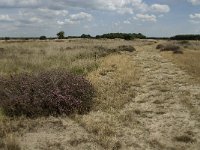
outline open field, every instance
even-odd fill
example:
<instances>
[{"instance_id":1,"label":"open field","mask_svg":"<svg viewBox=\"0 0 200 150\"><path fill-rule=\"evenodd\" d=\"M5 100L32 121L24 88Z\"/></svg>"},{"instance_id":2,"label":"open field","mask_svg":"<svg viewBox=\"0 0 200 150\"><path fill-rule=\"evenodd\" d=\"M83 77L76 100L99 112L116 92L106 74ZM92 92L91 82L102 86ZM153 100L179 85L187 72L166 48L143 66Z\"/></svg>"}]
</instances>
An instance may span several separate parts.
<instances>
[{"instance_id":1,"label":"open field","mask_svg":"<svg viewBox=\"0 0 200 150\"><path fill-rule=\"evenodd\" d=\"M127 41L118 39L110 40L68 39L70 40L48 41L28 41L24 42L4 41L0 41L0 75L5 77L10 75L26 72L36 74L42 71L60 68L63 68L75 74L82 75L91 82L95 89L95 95L90 113L82 114L72 114L68 116L61 116L57 117L53 116L46 117L28 118L24 116L18 117L8 117L0 110L0 149L50 150L85 149L99 150L108 149L112 150L123 149L132 149L141 150L145 149L156 150L164 149L169 150L198 150L200 146L200 65L200 42L196 41L172 42L174 41L139 40ZM159 44L170 44L179 46L184 54L175 54L170 51L161 51L155 47ZM125 50L127 46L132 46L137 50Z\"/></svg>"}]
</instances>

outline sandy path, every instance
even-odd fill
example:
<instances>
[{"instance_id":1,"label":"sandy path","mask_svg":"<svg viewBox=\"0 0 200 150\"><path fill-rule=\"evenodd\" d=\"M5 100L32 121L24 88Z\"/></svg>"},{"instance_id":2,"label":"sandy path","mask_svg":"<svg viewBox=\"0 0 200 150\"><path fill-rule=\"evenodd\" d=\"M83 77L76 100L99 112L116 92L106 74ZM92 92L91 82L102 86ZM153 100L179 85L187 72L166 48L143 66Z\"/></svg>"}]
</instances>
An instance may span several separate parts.
<instances>
[{"instance_id":1,"label":"sandy path","mask_svg":"<svg viewBox=\"0 0 200 150\"><path fill-rule=\"evenodd\" d=\"M134 60L137 62L138 66L142 71L140 82L141 87L136 88L138 94L136 98L130 103L126 105L122 112L135 111L138 122L142 125L145 132L139 136L139 140L137 141L139 145L139 149L199 149L200 145L200 100L200 86L196 86L188 84L187 82L190 78L190 77L167 60L163 59L155 49L147 47L137 48L138 51Z\"/></svg>"},{"instance_id":2,"label":"sandy path","mask_svg":"<svg viewBox=\"0 0 200 150\"><path fill-rule=\"evenodd\" d=\"M27 133L20 139L22 147L25 149L143 149L156 149L182 150L186 149L195 150L199 150L200 144L200 85L189 85L189 79L192 78L178 68L169 61L164 59L160 56L159 52L149 46L138 47L136 47L137 51L133 56L134 58L131 63L137 64L137 66L141 71L141 76L139 80L139 84L132 83L131 88L133 92L136 91L136 97L115 113L109 113L100 111L91 113L82 117L82 124L80 125L69 118L63 119L58 119L54 118L45 122L43 126L38 127L35 132ZM112 128L114 129L114 134L109 136L110 141L116 141L112 146L112 143L106 148L99 143L98 135L93 132L88 131L88 120L97 120L98 123L105 122ZM95 123L95 121L90 123L90 125Z\"/></svg>"}]
</instances>

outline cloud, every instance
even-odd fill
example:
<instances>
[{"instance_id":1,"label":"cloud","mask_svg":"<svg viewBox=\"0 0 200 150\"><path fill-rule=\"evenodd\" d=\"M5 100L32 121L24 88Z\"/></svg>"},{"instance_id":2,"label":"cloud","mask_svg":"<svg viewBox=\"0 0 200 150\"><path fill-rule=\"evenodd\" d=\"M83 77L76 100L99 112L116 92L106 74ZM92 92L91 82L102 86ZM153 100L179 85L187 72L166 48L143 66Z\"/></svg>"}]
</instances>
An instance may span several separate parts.
<instances>
[{"instance_id":1,"label":"cloud","mask_svg":"<svg viewBox=\"0 0 200 150\"><path fill-rule=\"evenodd\" d=\"M65 23L64 21L57 21L57 24L62 25L66 24Z\"/></svg>"},{"instance_id":2,"label":"cloud","mask_svg":"<svg viewBox=\"0 0 200 150\"><path fill-rule=\"evenodd\" d=\"M151 6L152 11L164 13L168 13L170 11L170 7L167 5L154 4L152 5Z\"/></svg>"},{"instance_id":3,"label":"cloud","mask_svg":"<svg viewBox=\"0 0 200 150\"><path fill-rule=\"evenodd\" d=\"M136 14L136 18L135 16L134 19L143 21L144 22L148 21L149 22L156 22L157 21L157 17L155 15L143 14Z\"/></svg>"},{"instance_id":4,"label":"cloud","mask_svg":"<svg viewBox=\"0 0 200 150\"><path fill-rule=\"evenodd\" d=\"M200 21L196 20L189 20L190 23L195 24L200 24Z\"/></svg>"},{"instance_id":5,"label":"cloud","mask_svg":"<svg viewBox=\"0 0 200 150\"><path fill-rule=\"evenodd\" d=\"M33 17L28 20L32 23L41 23L43 20L37 17Z\"/></svg>"},{"instance_id":6,"label":"cloud","mask_svg":"<svg viewBox=\"0 0 200 150\"><path fill-rule=\"evenodd\" d=\"M56 16L67 16L68 15L68 11L66 10L53 10L45 8L39 8L38 10L41 14L42 15L46 14L50 16L53 16L51 15Z\"/></svg>"},{"instance_id":7,"label":"cloud","mask_svg":"<svg viewBox=\"0 0 200 150\"><path fill-rule=\"evenodd\" d=\"M13 21L13 18L12 20L10 16L6 14L7 15L0 15L0 22L4 21L2 22L8 22Z\"/></svg>"},{"instance_id":8,"label":"cloud","mask_svg":"<svg viewBox=\"0 0 200 150\"><path fill-rule=\"evenodd\" d=\"M73 21L79 21L83 20L90 21L94 18L93 17L91 14L83 12L79 12L81 13L75 14L70 15L70 20Z\"/></svg>"},{"instance_id":9,"label":"cloud","mask_svg":"<svg viewBox=\"0 0 200 150\"><path fill-rule=\"evenodd\" d=\"M117 12L121 14L133 14L133 10L130 8L120 8L122 9L118 9Z\"/></svg>"},{"instance_id":10,"label":"cloud","mask_svg":"<svg viewBox=\"0 0 200 150\"><path fill-rule=\"evenodd\" d=\"M36 7L40 6L41 2L41 0L1 0L0 3L0 8L17 8L32 7Z\"/></svg>"},{"instance_id":11,"label":"cloud","mask_svg":"<svg viewBox=\"0 0 200 150\"><path fill-rule=\"evenodd\" d=\"M200 0L187 0L190 2L194 5L200 5Z\"/></svg>"},{"instance_id":12,"label":"cloud","mask_svg":"<svg viewBox=\"0 0 200 150\"><path fill-rule=\"evenodd\" d=\"M128 20L123 21L124 24L130 24L132 23Z\"/></svg>"},{"instance_id":13,"label":"cloud","mask_svg":"<svg viewBox=\"0 0 200 150\"><path fill-rule=\"evenodd\" d=\"M194 13L196 14L191 14L189 15L190 19L189 22L193 24L199 24L200 22L200 13Z\"/></svg>"},{"instance_id":14,"label":"cloud","mask_svg":"<svg viewBox=\"0 0 200 150\"><path fill-rule=\"evenodd\" d=\"M196 14L191 14L188 16L192 19L200 19L200 13L194 13Z\"/></svg>"},{"instance_id":15,"label":"cloud","mask_svg":"<svg viewBox=\"0 0 200 150\"><path fill-rule=\"evenodd\" d=\"M90 21L88 22L92 21L93 17L91 14L84 12L79 12L81 13L73 14L69 15L69 17L63 21L57 21L57 24L61 25L68 24L72 25L75 24L81 24L79 23L86 21Z\"/></svg>"},{"instance_id":16,"label":"cloud","mask_svg":"<svg viewBox=\"0 0 200 150\"><path fill-rule=\"evenodd\" d=\"M127 13L131 14L135 11L147 12L147 11L151 10L151 7L155 7L157 11L168 12L169 10L169 6L165 5L155 4L153 6L149 5L145 2L142 0L89 0L85 1L81 0L48 0L48 3L47 0L1 0L0 3L0 8L37 8L44 9L49 10L47 9L54 10L63 10L70 7L82 9L102 10L109 11L114 11L123 14Z\"/></svg>"}]
</instances>

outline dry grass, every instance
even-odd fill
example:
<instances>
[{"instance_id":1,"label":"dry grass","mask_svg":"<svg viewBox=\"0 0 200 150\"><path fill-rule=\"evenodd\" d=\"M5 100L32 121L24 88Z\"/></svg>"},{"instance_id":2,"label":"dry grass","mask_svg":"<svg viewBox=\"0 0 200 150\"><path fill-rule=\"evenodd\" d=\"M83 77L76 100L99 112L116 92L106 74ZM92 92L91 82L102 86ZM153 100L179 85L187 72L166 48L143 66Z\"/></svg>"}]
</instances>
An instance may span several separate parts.
<instances>
[{"instance_id":1,"label":"dry grass","mask_svg":"<svg viewBox=\"0 0 200 150\"><path fill-rule=\"evenodd\" d=\"M42 70L48 70L58 68L64 68L73 72L77 74L86 74L91 71L96 69L98 66L98 61L97 63L98 56L96 56L97 51L99 50L94 47L103 47L105 51L112 49L119 48L119 46L123 44L130 45L122 40L95 40L79 39L74 40L63 40L59 42L55 40L56 41L25 41L21 42L17 41L9 41L5 42L0 40L0 75L5 75L18 73L25 72L33 72L35 73Z\"/></svg>"},{"instance_id":2,"label":"dry grass","mask_svg":"<svg viewBox=\"0 0 200 150\"><path fill-rule=\"evenodd\" d=\"M90 132L94 133L98 143L104 147L112 147L116 149L121 146L118 141L114 138L116 128L115 125L118 121L118 117L115 115L116 111L123 107L123 105L127 103L135 96L134 92L130 92L131 83L135 81L137 73L132 62L130 64L132 57L129 52L122 52L111 55L110 50L122 48L118 51L125 51L121 46L129 46L133 43L122 40L89 40L85 39L83 40L79 39L71 40L51 41L16 41L0 42L0 75L4 76L25 72L36 73L42 70L48 70L56 68L64 68L74 73L87 75L87 77L93 84L97 90L96 101L93 110L95 115L97 111L103 111L99 115L99 117L90 115L79 118L78 121ZM32 121L26 118L21 120L20 118L15 119L11 118L11 120L8 118L0 111L0 119L1 138L0 145L4 148L9 149L10 146L14 149L19 149L15 136L16 135L22 134L37 124L37 121ZM103 56L99 51L99 47L103 47ZM117 119L113 121L113 117ZM111 129L110 125L114 126ZM104 52L108 50L108 53Z\"/></svg>"},{"instance_id":3,"label":"dry grass","mask_svg":"<svg viewBox=\"0 0 200 150\"><path fill-rule=\"evenodd\" d=\"M0 114L0 149L11 150L19 150L21 149L17 140L16 136L14 135L15 133L13 132L13 128L9 119L8 121L8 118L7 118L2 114Z\"/></svg>"},{"instance_id":4,"label":"dry grass","mask_svg":"<svg viewBox=\"0 0 200 150\"><path fill-rule=\"evenodd\" d=\"M172 61L174 63L179 67L184 70L189 74L194 77L197 82L200 83L200 62L199 64L200 56L200 51L189 50L185 49L184 54L180 55L176 55L168 52L164 53L162 53L162 57L163 56L168 59Z\"/></svg>"},{"instance_id":5,"label":"dry grass","mask_svg":"<svg viewBox=\"0 0 200 150\"><path fill-rule=\"evenodd\" d=\"M43 42L33 41L35 42L13 43L0 43L1 50L0 63L0 75L15 74L15 73L28 72L35 72L33 73L43 70L47 70L55 68L65 68L72 71L72 72L79 73L87 73L87 71L90 71L96 67L96 62L94 56L94 52L86 47L82 47L76 46L72 44L69 44L68 41L62 43L52 42ZM73 49L69 49L69 47L71 48ZM79 60L77 63L75 62Z\"/></svg>"},{"instance_id":6,"label":"dry grass","mask_svg":"<svg viewBox=\"0 0 200 150\"><path fill-rule=\"evenodd\" d=\"M135 96L134 93L133 93L129 91L132 84L136 79L138 76L138 70L137 72L133 63L130 63L132 58L132 57L125 54L121 54L123 55L112 55L105 58L102 61L99 68L95 71L88 75L89 80L90 80L97 90L97 97L95 100L96 104L95 105L95 110L99 110L108 111L114 109L119 109L124 106L123 105L127 103Z\"/></svg>"},{"instance_id":7,"label":"dry grass","mask_svg":"<svg viewBox=\"0 0 200 150\"><path fill-rule=\"evenodd\" d=\"M135 64L130 60L134 58L129 55L125 54L112 55L102 59L99 67L96 71L92 72L88 75L88 79L92 82L96 89L97 93L95 100L95 104L91 113L87 115L82 116L78 116L76 119L88 132L93 134L96 142L106 149L119 149L122 147L122 143L116 138L126 121L132 119L129 115L131 113L125 112L120 114L120 110L123 109L124 105L128 103L135 97L135 93L131 88L133 84L136 84L139 76L139 70L135 68Z\"/></svg>"}]
</instances>

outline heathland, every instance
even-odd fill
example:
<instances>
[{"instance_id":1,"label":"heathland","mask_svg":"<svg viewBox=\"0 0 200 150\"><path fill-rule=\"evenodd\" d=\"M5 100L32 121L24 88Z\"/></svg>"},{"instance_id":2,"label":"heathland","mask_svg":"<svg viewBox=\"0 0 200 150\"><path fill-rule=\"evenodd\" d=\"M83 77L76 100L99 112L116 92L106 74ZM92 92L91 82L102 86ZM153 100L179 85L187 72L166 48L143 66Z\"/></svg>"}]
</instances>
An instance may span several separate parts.
<instances>
[{"instance_id":1,"label":"heathland","mask_svg":"<svg viewBox=\"0 0 200 150\"><path fill-rule=\"evenodd\" d=\"M25 149L30 150L38 149L39 150L91 149L95 150L106 149L136 149L140 150L145 149L198 150L200 146L200 41L188 41L137 39L133 40L113 39L66 39L64 40L16 40L0 41L0 144L0 149L15 150Z\"/></svg>"}]
</instances>

